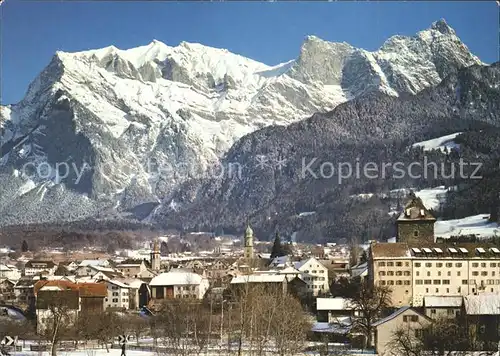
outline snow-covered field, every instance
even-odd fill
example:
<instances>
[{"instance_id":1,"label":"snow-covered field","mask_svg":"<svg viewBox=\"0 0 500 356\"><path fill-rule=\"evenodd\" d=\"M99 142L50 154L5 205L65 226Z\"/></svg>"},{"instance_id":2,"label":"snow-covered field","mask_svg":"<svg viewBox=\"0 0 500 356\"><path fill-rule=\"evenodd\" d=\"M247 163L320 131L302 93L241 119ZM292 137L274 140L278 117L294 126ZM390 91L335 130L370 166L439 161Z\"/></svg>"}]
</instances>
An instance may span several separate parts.
<instances>
[{"instance_id":1,"label":"snow-covered field","mask_svg":"<svg viewBox=\"0 0 500 356\"><path fill-rule=\"evenodd\" d=\"M458 135L463 132L458 132L452 134L435 138L430 140L418 142L412 145L412 147L422 147L425 151L436 150L440 150L445 153L445 148L448 152L452 149L458 149L460 146L453 141Z\"/></svg>"},{"instance_id":2,"label":"snow-covered field","mask_svg":"<svg viewBox=\"0 0 500 356\"><path fill-rule=\"evenodd\" d=\"M481 214L479 215L471 216L460 219L450 220L440 220L435 223L435 236L437 237L448 238L454 235L468 235L473 234L480 238L485 238L500 235L500 226L496 223L490 223L488 220L490 214Z\"/></svg>"}]
</instances>

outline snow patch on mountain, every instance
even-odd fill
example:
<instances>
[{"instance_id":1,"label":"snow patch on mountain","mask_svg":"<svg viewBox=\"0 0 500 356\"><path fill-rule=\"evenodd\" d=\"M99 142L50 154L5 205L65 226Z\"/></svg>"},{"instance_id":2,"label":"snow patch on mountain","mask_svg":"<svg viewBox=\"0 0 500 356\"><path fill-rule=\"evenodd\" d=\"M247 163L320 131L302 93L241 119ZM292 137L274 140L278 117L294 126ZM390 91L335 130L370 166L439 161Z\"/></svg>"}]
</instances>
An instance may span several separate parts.
<instances>
[{"instance_id":1,"label":"snow patch on mountain","mask_svg":"<svg viewBox=\"0 0 500 356\"><path fill-rule=\"evenodd\" d=\"M435 225L435 237L450 238L451 236L468 235L475 235L479 238L487 238L500 235L500 228L498 223L490 222L489 220L489 214L481 214L479 215L471 216L460 219L448 220L438 220Z\"/></svg>"},{"instance_id":2,"label":"snow patch on mountain","mask_svg":"<svg viewBox=\"0 0 500 356\"><path fill-rule=\"evenodd\" d=\"M455 133L439 137L429 140L418 142L412 145L412 147L422 147L424 151L436 150L440 150L444 153L449 152L453 149L459 149L460 145L455 143L454 140L457 136L461 134L462 132Z\"/></svg>"}]
</instances>

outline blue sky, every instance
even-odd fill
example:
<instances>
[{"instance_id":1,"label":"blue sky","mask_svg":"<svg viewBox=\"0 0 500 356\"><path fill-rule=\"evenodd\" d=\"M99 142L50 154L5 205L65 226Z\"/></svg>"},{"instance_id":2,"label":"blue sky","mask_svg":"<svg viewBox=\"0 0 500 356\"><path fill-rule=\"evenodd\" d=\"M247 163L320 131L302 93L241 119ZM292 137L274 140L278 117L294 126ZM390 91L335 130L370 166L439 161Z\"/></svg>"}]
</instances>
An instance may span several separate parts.
<instances>
[{"instance_id":1,"label":"blue sky","mask_svg":"<svg viewBox=\"0 0 500 356\"><path fill-rule=\"evenodd\" d=\"M490 63L498 60L498 9L495 2L419 2L415 1L403 2L266 2L117 2L92 1L72 2L7 0L1 7L1 35L3 55L1 84L3 94L2 103L6 104L18 102L24 95L28 85L48 63L56 50L75 51L104 47L112 44L120 48L127 48L148 44L153 38L170 45L177 45L180 41L197 42L216 47L225 48L231 51L271 65L277 64L297 57L302 41L306 35L315 35L328 41L345 41L355 46L371 50L378 48L389 36L397 34L411 35L430 26L433 21L444 17L469 48L485 62Z\"/></svg>"}]
</instances>

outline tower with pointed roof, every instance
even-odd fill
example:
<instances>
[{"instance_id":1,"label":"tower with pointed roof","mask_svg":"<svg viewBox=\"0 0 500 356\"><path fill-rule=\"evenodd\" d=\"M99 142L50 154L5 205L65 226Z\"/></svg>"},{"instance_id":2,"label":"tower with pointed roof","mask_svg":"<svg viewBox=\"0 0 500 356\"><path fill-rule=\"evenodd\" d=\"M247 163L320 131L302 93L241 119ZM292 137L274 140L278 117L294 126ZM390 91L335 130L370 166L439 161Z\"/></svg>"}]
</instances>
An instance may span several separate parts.
<instances>
[{"instance_id":1,"label":"tower with pointed roof","mask_svg":"<svg viewBox=\"0 0 500 356\"><path fill-rule=\"evenodd\" d=\"M434 226L436 219L424 205L421 199L412 192L409 197L410 198L403 211L397 220L397 242L422 242L433 243L435 242L434 233Z\"/></svg>"},{"instance_id":2,"label":"tower with pointed roof","mask_svg":"<svg viewBox=\"0 0 500 356\"><path fill-rule=\"evenodd\" d=\"M252 227L251 229L249 222L247 222L247 226L245 230L244 241L244 255L245 259L252 259L254 256L253 239L254 239Z\"/></svg>"},{"instance_id":3,"label":"tower with pointed roof","mask_svg":"<svg viewBox=\"0 0 500 356\"><path fill-rule=\"evenodd\" d=\"M150 255L151 269L154 271L158 271L161 269L161 265L160 250L158 240L155 240L154 243L153 249Z\"/></svg>"}]
</instances>

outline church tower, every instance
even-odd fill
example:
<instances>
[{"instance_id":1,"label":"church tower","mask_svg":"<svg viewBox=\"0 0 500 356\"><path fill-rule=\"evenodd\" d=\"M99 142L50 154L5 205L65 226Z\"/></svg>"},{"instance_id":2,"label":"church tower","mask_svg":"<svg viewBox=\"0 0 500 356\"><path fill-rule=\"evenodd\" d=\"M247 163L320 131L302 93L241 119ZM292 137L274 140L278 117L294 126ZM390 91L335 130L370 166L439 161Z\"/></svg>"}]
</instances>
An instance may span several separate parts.
<instances>
[{"instance_id":1,"label":"church tower","mask_svg":"<svg viewBox=\"0 0 500 356\"><path fill-rule=\"evenodd\" d=\"M150 255L151 269L154 271L159 271L161 267L160 250L158 242L158 240L155 240L154 244L153 249Z\"/></svg>"},{"instance_id":2,"label":"church tower","mask_svg":"<svg viewBox=\"0 0 500 356\"><path fill-rule=\"evenodd\" d=\"M253 259L254 257L253 239L254 239L253 235L253 231L251 228L249 223L247 223L247 226L245 231L244 240L244 258L247 259Z\"/></svg>"}]
</instances>

